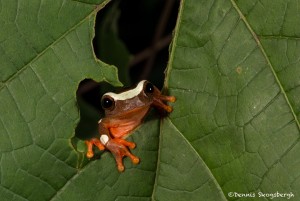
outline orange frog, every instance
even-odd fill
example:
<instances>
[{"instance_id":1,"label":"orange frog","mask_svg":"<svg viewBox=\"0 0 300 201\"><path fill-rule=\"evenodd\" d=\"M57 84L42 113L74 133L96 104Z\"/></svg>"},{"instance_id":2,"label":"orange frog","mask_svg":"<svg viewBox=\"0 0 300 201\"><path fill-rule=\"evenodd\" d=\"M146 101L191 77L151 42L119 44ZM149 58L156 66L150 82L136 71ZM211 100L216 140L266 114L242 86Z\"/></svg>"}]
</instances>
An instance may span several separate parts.
<instances>
[{"instance_id":1,"label":"orange frog","mask_svg":"<svg viewBox=\"0 0 300 201\"><path fill-rule=\"evenodd\" d=\"M172 107L165 104L166 101L173 102L176 100L174 96L165 96L161 94L160 90L148 81L144 80L138 83L134 88L118 94L110 92L103 95L101 102L102 107L105 111L105 117L99 120L98 125L99 125L98 129L100 136L99 138L94 138L85 141L88 150L86 155L89 158L93 157L93 145L97 146L101 150L107 149L114 155L118 169L120 172L124 171L124 166L122 160L124 156L128 156L134 164L138 164L140 159L128 151L128 147L131 149L135 148L135 143L126 141L124 138L138 126L141 124L143 119L152 106L158 109L166 111L170 113L172 111Z\"/></svg>"}]
</instances>

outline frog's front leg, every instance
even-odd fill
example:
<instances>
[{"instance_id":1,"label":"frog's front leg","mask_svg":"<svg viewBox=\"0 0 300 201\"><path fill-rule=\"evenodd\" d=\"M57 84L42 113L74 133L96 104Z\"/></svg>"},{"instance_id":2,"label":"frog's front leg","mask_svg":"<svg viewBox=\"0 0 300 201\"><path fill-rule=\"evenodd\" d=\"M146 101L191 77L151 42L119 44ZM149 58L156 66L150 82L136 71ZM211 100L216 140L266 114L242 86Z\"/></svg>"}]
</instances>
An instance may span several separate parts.
<instances>
[{"instance_id":1,"label":"frog's front leg","mask_svg":"<svg viewBox=\"0 0 300 201\"><path fill-rule=\"evenodd\" d=\"M109 139L105 145L107 149L111 151L112 155L113 154L117 164L118 170L121 172L123 172L125 168L124 169L123 158L124 156L128 156L131 159L132 163L137 164L139 163L139 158L134 155L131 153L130 152L127 147L128 147L131 149L135 148L135 143L126 141L126 140L118 138L113 138L115 139Z\"/></svg>"},{"instance_id":2,"label":"frog's front leg","mask_svg":"<svg viewBox=\"0 0 300 201\"><path fill-rule=\"evenodd\" d=\"M87 151L86 155L88 158L92 158L94 155L93 149L93 145L97 146L99 150L104 150L105 148L106 147L102 144L101 144L100 140L96 138L91 138L93 139L87 140L85 142L87 146Z\"/></svg>"},{"instance_id":3,"label":"frog's front leg","mask_svg":"<svg viewBox=\"0 0 300 201\"><path fill-rule=\"evenodd\" d=\"M93 157L94 154L92 149L93 145L97 146L100 150L104 150L106 148L113 154L117 164L118 169L120 172L124 171L123 158L124 156L128 156L132 161L135 165L139 163L139 158L129 152L128 148L133 149L136 147L135 143L126 141L126 140L118 138L112 138L110 134L109 130L105 123L104 122L106 121L99 121L99 131L100 137L99 139L95 138L86 141L87 147L87 157L89 158Z\"/></svg>"}]
</instances>

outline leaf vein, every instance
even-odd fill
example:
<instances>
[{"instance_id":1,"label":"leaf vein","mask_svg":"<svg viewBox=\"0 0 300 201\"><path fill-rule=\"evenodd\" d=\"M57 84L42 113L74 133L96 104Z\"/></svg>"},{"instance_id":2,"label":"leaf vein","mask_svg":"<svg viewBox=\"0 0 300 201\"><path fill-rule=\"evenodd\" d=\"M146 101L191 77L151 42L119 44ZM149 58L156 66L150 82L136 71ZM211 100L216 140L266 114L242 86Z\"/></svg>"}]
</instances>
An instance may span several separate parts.
<instances>
[{"instance_id":1,"label":"leaf vein","mask_svg":"<svg viewBox=\"0 0 300 201\"><path fill-rule=\"evenodd\" d=\"M50 44L43 50L39 53L32 59L29 62L19 69L6 80L2 82L3 84L4 85L0 86L0 91L3 89L6 84L12 80L21 73L29 66L35 61L43 55L56 44L66 37L67 35L73 31L83 23L84 23L87 18L88 18L93 14L99 10L97 9L93 9L91 13L86 16L80 21L76 24L74 24L74 26L69 29L59 37Z\"/></svg>"},{"instance_id":2,"label":"leaf vein","mask_svg":"<svg viewBox=\"0 0 300 201\"><path fill-rule=\"evenodd\" d=\"M217 180L213 174L211 170L206 164L205 162L200 155L195 149L194 147L187 139L182 133L175 125L171 120L172 119L168 118L167 119L174 128L182 137L186 142L187 143L188 143L191 148L194 153L195 151L195 153L202 162L203 160L203 164L205 164L205 166L212 179L212 180L217 188L219 188L220 192L222 192L222 196L223 195L225 200L227 200L226 196L225 195L223 190Z\"/></svg>"},{"instance_id":3,"label":"leaf vein","mask_svg":"<svg viewBox=\"0 0 300 201\"><path fill-rule=\"evenodd\" d=\"M298 129L299 131L300 129L300 123L293 108L285 91L282 85L280 80L277 75L275 70L270 60L267 55L265 50L258 37L252 28L250 24L245 17L242 12L234 1L235 0L231 0L231 3L238 13L255 40L262 53L265 58L268 65L269 66L272 73L275 78L276 82L280 88L282 94L283 94L286 101L291 111L297 125Z\"/></svg>"},{"instance_id":4,"label":"leaf vein","mask_svg":"<svg viewBox=\"0 0 300 201\"><path fill-rule=\"evenodd\" d=\"M14 197L17 197L22 199L26 201L28 201L28 199L18 194L12 190L7 187L3 185L0 185L0 189L1 188L7 191L12 194L13 194ZM14 200L13 198L12 200Z\"/></svg>"}]
</instances>

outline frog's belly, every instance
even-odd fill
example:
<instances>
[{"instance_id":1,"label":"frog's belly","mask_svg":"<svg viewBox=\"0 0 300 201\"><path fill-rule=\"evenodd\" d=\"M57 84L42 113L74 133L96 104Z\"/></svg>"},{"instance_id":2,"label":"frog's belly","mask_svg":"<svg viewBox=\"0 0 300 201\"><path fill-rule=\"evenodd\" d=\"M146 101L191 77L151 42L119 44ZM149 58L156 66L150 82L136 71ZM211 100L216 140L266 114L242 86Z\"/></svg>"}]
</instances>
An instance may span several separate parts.
<instances>
[{"instance_id":1,"label":"frog's belly","mask_svg":"<svg viewBox=\"0 0 300 201\"><path fill-rule=\"evenodd\" d=\"M123 138L125 137L132 131L137 127L139 126L141 122L140 122L134 121L136 122L128 122L125 124L120 125L117 127L111 127L110 129L110 133L114 136L112 137L119 138Z\"/></svg>"},{"instance_id":2,"label":"frog's belly","mask_svg":"<svg viewBox=\"0 0 300 201\"><path fill-rule=\"evenodd\" d=\"M112 134L114 138L124 138L137 127L140 125L143 119L147 112L148 112L149 108L144 108L140 110L139 115L134 115L129 118L125 119L127 120L123 119L113 120L112 126L110 127L109 128L110 133Z\"/></svg>"}]
</instances>

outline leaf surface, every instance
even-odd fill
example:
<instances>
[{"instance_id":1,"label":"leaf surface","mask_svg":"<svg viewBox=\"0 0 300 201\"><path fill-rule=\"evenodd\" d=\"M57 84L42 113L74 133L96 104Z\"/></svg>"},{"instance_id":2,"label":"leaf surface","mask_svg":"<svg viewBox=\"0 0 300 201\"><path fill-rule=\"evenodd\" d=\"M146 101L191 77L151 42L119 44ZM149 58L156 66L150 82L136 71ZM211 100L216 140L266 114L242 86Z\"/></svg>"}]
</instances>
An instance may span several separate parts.
<instances>
[{"instance_id":1,"label":"leaf surface","mask_svg":"<svg viewBox=\"0 0 300 201\"><path fill-rule=\"evenodd\" d=\"M298 90L300 73L299 64L300 52L298 48L300 29L295 23L299 20L298 7L299 1L207 1L185 0L181 3L181 8L172 48L166 84L170 93L177 97L176 108L167 121L161 125L164 131L161 141L162 145L161 154L158 160L162 162L158 168L157 200L167 200L168 196L175 195L178 200L186 200L191 197L195 200L242 200L246 199L229 193L234 192L242 194L251 193L256 197L250 200L269 200L258 193L292 193L295 200L299 200L300 192L299 171L300 163L299 156L300 152L299 135L299 95ZM202 178L205 171L207 179L205 184L196 177ZM194 153L184 154L189 148ZM182 150L173 153L174 147ZM198 188L187 184L199 184ZM206 188L210 189L202 193L198 192ZM201 163L193 162L196 157ZM276 199L283 200L288 199L286 197ZM216 199L218 191L221 195ZM180 166L181 162L187 165ZM165 157L170 158L165 162ZM186 161L189 157L190 164ZM176 141L176 145L171 145Z\"/></svg>"}]
</instances>

